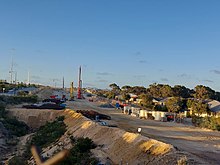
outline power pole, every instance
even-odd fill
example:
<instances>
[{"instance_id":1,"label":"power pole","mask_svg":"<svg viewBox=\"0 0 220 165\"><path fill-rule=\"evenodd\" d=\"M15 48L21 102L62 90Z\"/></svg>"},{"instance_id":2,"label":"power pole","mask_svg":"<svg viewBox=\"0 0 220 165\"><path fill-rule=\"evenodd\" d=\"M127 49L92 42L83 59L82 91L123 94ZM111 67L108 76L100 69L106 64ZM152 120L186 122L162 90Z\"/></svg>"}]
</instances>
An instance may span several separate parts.
<instances>
[{"instance_id":1,"label":"power pole","mask_svg":"<svg viewBox=\"0 0 220 165\"><path fill-rule=\"evenodd\" d=\"M78 92L77 97L78 99L82 99L82 92L81 94L82 90L81 92L82 88L82 84L81 75L82 70L81 72L81 65L79 69L79 73L78 86Z\"/></svg>"},{"instance_id":2,"label":"power pole","mask_svg":"<svg viewBox=\"0 0 220 165\"><path fill-rule=\"evenodd\" d=\"M17 84L17 71L15 71L15 84Z\"/></svg>"},{"instance_id":3,"label":"power pole","mask_svg":"<svg viewBox=\"0 0 220 165\"><path fill-rule=\"evenodd\" d=\"M13 81L13 71L14 73L13 68L13 64L14 66L13 61L13 56L12 58L11 67L9 72L10 74L10 82L12 85Z\"/></svg>"},{"instance_id":4,"label":"power pole","mask_svg":"<svg viewBox=\"0 0 220 165\"><path fill-rule=\"evenodd\" d=\"M65 88L64 81L64 76L63 79L63 90Z\"/></svg>"},{"instance_id":5,"label":"power pole","mask_svg":"<svg viewBox=\"0 0 220 165\"><path fill-rule=\"evenodd\" d=\"M30 82L30 73L28 69L28 76L27 83L29 86Z\"/></svg>"}]
</instances>

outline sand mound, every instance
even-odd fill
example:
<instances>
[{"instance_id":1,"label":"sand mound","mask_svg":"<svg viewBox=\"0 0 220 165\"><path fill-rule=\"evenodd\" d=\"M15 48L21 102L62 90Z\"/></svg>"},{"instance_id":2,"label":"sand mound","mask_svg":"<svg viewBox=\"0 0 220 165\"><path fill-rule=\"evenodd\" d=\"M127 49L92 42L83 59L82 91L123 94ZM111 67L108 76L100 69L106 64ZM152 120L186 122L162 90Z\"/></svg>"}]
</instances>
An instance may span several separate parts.
<instances>
[{"instance_id":1,"label":"sand mound","mask_svg":"<svg viewBox=\"0 0 220 165\"><path fill-rule=\"evenodd\" d=\"M177 164L177 161L180 157L173 146L169 144L165 144L165 143L142 136L140 134L130 133L125 131L118 128L113 128L102 126L86 118L80 114L72 110L66 110L61 113L65 116L65 122L68 126L67 132L65 134L59 141L69 141L67 140L70 136L79 137L89 137L98 145L97 149L93 150L93 153L102 160L105 159L109 159L113 162L112 164L126 163L133 164Z\"/></svg>"}]
</instances>

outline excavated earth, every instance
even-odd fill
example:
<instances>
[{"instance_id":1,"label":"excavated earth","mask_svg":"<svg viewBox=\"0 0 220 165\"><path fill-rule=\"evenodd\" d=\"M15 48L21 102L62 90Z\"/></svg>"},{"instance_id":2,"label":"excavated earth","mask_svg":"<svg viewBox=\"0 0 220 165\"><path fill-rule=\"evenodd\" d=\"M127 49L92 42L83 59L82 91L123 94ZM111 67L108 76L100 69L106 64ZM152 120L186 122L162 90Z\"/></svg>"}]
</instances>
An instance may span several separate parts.
<instances>
[{"instance_id":1,"label":"excavated earth","mask_svg":"<svg viewBox=\"0 0 220 165\"><path fill-rule=\"evenodd\" d=\"M71 148L71 142L70 137L88 137L92 139L98 147L91 152L103 163L118 164L124 164L126 163L134 165L139 164L139 165L150 164L177 164L177 161L181 159L186 159L189 164L202 164L201 161L195 158L191 155L185 152L178 151L176 148L169 144L164 143L141 135L140 134L127 132L119 128L114 128L110 127L102 126L96 122L89 119L83 116L79 113L77 113L73 110L69 109L63 111L43 110L29 110L18 108L14 108L10 111L10 115L16 116L20 120L25 121L26 123L34 128L36 128L46 123L46 121L53 120L58 116L62 115L65 116L65 122L67 126L67 130L65 134L56 142L47 148L43 149L43 156L49 157L53 155L59 150ZM33 164L33 161L29 163Z\"/></svg>"},{"instance_id":2,"label":"excavated earth","mask_svg":"<svg viewBox=\"0 0 220 165\"><path fill-rule=\"evenodd\" d=\"M63 149L69 149L72 147L71 142L71 137L89 137L96 143L97 147L91 151L103 164L130 164L134 165L157 164L180 164L181 159L184 165L186 160L188 164L219 164L219 157L217 156L219 152L220 133L188 126L175 124L176 123L167 123L137 119L133 117L122 114L117 110L99 107L99 104L91 103L86 100L76 100L72 102L67 102L67 110L58 111L54 110L48 110L24 109L19 106L9 108L9 115L17 117L20 120L25 122L34 129L43 125L48 121L53 121L56 117L61 115L65 116L65 122L67 126L67 131L60 139L44 149L42 155L48 157ZM87 118L76 112L75 110L93 110L111 116L112 120L106 122L117 126L119 128L103 126L98 123ZM40 98L48 98L50 95L62 93L62 91L55 91L49 88L38 91L37 93ZM141 135L136 133L137 127L142 127L142 131ZM24 146L25 143L26 136L22 141ZM34 164L33 159L29 164ZM208 141L208 137L212 137Z\"/></svg>"}]
</instances>

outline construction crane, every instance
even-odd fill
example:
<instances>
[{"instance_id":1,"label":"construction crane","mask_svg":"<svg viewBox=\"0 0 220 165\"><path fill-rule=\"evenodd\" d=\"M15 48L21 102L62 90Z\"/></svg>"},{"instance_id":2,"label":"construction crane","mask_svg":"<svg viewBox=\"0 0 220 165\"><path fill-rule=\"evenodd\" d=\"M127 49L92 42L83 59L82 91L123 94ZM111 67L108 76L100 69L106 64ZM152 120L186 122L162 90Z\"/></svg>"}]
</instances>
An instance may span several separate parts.
<instances>
[{"instance_id":1,"label":"construction crane","mask_svg":"<svg viewBox=\"0 0 220 165\"><path fill-rule=\"evenodd\" d=\"M70 101L73 101L74 99L74 94L73 96L74 90L73 82L71 82L70 87Z\"/></svg>"},{"instance_id":2,"label":"construction crane","mask_svg":"<svg viewBox=\"0 0 220 165\"><path fill-rule=\"evenodd\" d=\"M79 69L79 73L78 86L78 90L77 99L82 99L82 93L81 89L82 91L82 86L81 73L81 65Z\"/></svg>"}]
</instances>

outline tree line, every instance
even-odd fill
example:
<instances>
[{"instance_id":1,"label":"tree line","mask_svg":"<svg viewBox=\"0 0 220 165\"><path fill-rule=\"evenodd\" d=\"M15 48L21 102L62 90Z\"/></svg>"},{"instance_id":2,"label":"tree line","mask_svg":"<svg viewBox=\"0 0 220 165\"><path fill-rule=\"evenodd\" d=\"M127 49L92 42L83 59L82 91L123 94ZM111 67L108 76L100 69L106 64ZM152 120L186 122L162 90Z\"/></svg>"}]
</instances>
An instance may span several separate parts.
<instances>
[{"instance_id":1,"label":"tree line","mask_svg":"<svg viewBox=\"0 0 220 165\"><path fill-rule=\"evenodd\" d=\"M217 92L212 89L209 87L201 85L197 85L194 89L190 89L184 86L180 85L176 85L173 87L169 86L171 85L163 84L159 84L155 83L148 86L150 87L146 88L143 86L132 86L126 85L121 87L121 88L115 83L111 84L108 86L111 88L111 92L115 94L116 95L126 93L132 93L137 95L146 94L154 98L159 98L176 97L187 98L191 98L204 99L202 100L209 99L214 99L220 101L220 92Z\"/></svg>"},{"instance_id":2,"label":"tree line","mask_svg":"<svg viewBox=\"0 0 220 165\"><path fill-rule=\"evenodd\" d=\"M96 92L97 95L105 97L111 99L115 99L120 95L119 100L125 101L130 99L130 93L137 95L141 101L140 105L144 107L149 108L153 110L165 111L174 112L178 112L185 109L191 109L195 113L199 114L206 113L210 112L207 104L208 100L216 100L220 101L220 92L215 91L209 87L201 85L197 85L194 89L190 89L184 86L180 85L176 85L172 87L166 84L155 84L157 83L151 84L147 89L143 86L133 86L125 85L120 87L115 83L113 83L108 86L112 89L110 90L100 90ZM153 103L153 99L161 100L167 98L165 105L166 106L156 105Z\"/></svg>"}]
</instances>

